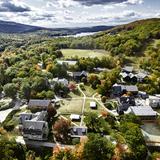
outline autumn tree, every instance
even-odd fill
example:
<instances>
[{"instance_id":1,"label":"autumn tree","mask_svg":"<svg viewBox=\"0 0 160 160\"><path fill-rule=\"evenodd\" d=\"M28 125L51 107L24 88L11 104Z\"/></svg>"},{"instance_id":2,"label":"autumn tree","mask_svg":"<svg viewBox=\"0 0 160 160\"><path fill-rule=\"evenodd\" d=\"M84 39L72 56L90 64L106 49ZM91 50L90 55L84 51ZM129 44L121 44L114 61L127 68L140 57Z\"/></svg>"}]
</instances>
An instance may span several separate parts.
<instances>
[{"instance_id":1,"label":"autumn tree","mask_svg":"<svg viewBox=\"0 0 160 160\"><path fill-rule=\"evenodd\" d=\"M67 147L63 149L61 148L59 147L61 146L56 146L53 151L53 155L51 159L52 160L77 160L77 158L75 157L72 149L68 148Z\"/></svg>"},{"instance_id":2,"label":"autumn tree","mask_svg":"<svg viewBox=\"0 0 160 160\"><path fill-rule=\"evenodd\" d=\"M70 141L69 130L70 132L71 122L62 118L58 120L58 122L57 120L53 126L53 132L55 136L56 139L61 142L66 143Z\"/></svg>"}]
</instances>

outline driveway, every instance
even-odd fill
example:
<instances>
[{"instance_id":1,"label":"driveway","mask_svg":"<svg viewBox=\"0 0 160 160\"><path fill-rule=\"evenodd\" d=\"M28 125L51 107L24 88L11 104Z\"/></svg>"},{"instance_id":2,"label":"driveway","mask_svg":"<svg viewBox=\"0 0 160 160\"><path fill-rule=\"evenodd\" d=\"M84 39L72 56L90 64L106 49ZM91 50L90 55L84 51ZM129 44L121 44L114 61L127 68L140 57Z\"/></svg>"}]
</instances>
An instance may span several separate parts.
<instances>
[{"instance_id":1,"label":"driveway","mask_svg":"<svg viewBox=\"0 0 160 160\"><path fill-rule=\"evenodd\" d=\"M84 115L84 111L86 100L86 96L83 91L80 87L80 84L78 84L78 88L80 92L81 92L83 96L83 100L82 113L80 126L84 125L83 124Z\"/></svg>"}]
</instances>

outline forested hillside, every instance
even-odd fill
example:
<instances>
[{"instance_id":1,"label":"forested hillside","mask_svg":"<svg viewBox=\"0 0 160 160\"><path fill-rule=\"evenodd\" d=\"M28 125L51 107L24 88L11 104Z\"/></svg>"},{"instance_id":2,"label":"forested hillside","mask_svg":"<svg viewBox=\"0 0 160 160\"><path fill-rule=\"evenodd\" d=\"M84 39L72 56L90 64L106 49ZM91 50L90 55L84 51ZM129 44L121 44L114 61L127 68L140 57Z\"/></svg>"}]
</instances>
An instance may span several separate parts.
<instances>
[{"instance_id":1,"label":"forested hillside","mask_svg":"<svg viewBox=\"0 0 160 160\"><path fill-rule=\"evenodd\" d=\"M160 38L160 19L151 19L147 20L142 20L138 21L125 25L119 26L107 31L101 32L92 36L78 38L73 40L73 39L66 38L62 44L62 39L59 39L59 46L63 48L63 47L87 49L104 49L112 53L112 55L133 55L139 55L144 48L151 40Z\"/></svg>"}]
</instances>

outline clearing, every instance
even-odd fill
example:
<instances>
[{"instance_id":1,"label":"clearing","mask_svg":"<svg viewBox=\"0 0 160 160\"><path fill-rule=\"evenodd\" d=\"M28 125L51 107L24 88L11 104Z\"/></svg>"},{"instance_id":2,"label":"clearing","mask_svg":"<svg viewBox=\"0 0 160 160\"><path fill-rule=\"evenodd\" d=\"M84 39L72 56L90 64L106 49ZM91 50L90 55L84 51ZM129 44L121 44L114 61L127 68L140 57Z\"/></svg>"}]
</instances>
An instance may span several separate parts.
<instances>
[{"instance_id":1,"label":"clearing","mask_svg":"<svg viewBox=\"0 0 160 160\"><path fill-rule=\"evenodd\" d=\"M76 49L63 49L61 50L63 54L63 55L65 58L69 58L77 56L80 58L80 57L84 57L86 58L88 57L93 58L95 57L102 58L102 57L107 55L108 54L107 51L103 50L90 50Z\"/></svg>"},{"instance_id":2,"label":"clearing","mask_svg":"<svg viewBox=\"0 0 160 160\"><path fill-rule=\"evenodd\" d=\"M82 114L82 108L83 102L83 98L81 99L66 99L61 101L61 106L58 110L58 113L59 111L62 115L65 114Z\"/></svg>"}]
</instances>

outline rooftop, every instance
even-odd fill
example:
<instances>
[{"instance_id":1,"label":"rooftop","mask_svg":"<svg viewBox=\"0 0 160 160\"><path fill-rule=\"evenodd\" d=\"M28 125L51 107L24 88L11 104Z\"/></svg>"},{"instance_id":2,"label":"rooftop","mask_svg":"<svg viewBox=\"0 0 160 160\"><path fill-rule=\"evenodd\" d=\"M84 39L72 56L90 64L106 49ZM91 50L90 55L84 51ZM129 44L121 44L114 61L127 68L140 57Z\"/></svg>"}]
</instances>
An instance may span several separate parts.
<instances>
[{"instance_id":1,"label":"rooftop","mask_svg":"<svg viewBox=\"0 0 160 160\"><path fill-rule=\"evenodd\" d=\"M91 103L90 101L90 107L96 107L96 102L92 101Z\"/></svg>"},{"instance_id":2,"label":"rooftop","mask_svg":"<svg viewBox=\"0 0 160 160\"><path fill-rule=\"evenodd\" d=\"M79 120L81 118L80 115L75 114L71 114L70 117L70 119Z\"/></svg>"},{"instance_id":3,"label":"rooftop","mask_svg":"<svg viewBox=\"0 0 160 160\"><path fill-rule=\"evenodd\" d=\"M50 100L43 100L35 99L31 99L29 102L28 106L31 107L38 107L36 106L41 107L48 107L51 102Z\"/></svg>"},{"instance_id":4,"label":"rooftop","mask_svg":"<svg viewBox=\"0 0 160 160\"><path fill-rule=\"evenodd\" d=\"M85 136L87 133L87 127L82 127L84 126L81 127L77 126L79 127L73 126L75 127L71 127L71 132L70 130L71 134L71 137L78 137Z\"/></svg>"},{"instance_id":5,"label":"rooftop","mask_svg":"<svg viewBox=\"0 0 160 160\"><path fill-rule=\"evenodd\" d=\"M67 60L69 61L65 60L57 60L57 63L62 65L63 64L65 63L69 65L76 65L77 61Z\"/></svg>"},{"instance_id":6,"label":"rooftop","mask_svg":"<svg viewBox=\"0 0 160 160\"><path fill-rule=\"evenodd\" d=\"M123 71L128 72L133 72L133 67L131 66L126 66L122 68Z\"/></svg>"},{"instance_id":7,"label":"rooftop","mask_svg":"<svg viewBox=\"0 0 160 160\"><path fill-rule=\"evenodd\" d=\"M156 116L157 115L157 111L156 113L150 106L133 106L135 107L130 107L132 113L138 116Z\"/></svg>"}]
</instances>

